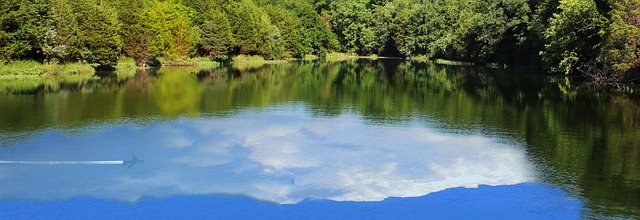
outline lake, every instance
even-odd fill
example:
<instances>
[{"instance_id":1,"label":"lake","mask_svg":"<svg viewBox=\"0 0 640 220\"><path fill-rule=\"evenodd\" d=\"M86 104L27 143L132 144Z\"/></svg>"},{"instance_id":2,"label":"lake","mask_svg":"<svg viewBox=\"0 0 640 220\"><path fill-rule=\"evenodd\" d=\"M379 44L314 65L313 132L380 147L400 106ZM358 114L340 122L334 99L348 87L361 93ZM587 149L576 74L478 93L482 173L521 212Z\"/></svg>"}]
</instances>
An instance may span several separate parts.
<instances>
[{"instance_id":1,"label":"lake","mask_svg":"<svg viewBox=\"0 0 640 220\"><path fill-rule=\"evenodd\" d=\"M574 89L563 79L546 77L522 70L496 69L391 60L348 60L331 62L300 62L266 65L238 65L209 69L171 67L116 73L101 73L99 77L73 82L16 83L0 85L0 219L222 218L227 219L417 219L433 218L475 219L479 217L510 219L640 218L640 97L609 92L591 92Z\"/></svg>"}]
</instances>

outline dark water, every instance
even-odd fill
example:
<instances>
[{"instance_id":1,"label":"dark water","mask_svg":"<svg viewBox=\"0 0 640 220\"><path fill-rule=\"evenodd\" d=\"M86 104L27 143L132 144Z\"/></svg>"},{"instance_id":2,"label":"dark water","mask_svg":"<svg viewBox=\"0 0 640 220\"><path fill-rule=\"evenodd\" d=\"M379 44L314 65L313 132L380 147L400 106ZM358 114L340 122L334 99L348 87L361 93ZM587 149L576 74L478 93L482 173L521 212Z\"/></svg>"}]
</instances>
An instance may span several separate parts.
<instances>
[{"instance_id":1,"label":"dark water","mask_svg":"<svg viewBox=\"0 0 640 220\"><path fill-rule=\"evenodd\" d=\"M25 218L59 216L82 219L91 212L67 212L63 210L114 210L104 218L127 216L145 217L145 210L167 209L187 213L192 217L253 218L252 214L267 218L348 218L361 217L387 219L393 216L411 218L473 218L479 215L498 218L640 218L640 100L636 97L611 93L573 90L564 81L516 71L393 61L359 61L299 63L203 70L173 68L104 75L100 78L73 82L24 85L29 83L0 85L0 175L0 210L6 217ZM144 162L132 165L86 164L104 161L127 163L133 153ZM205 212L212 209L228 210L224 212Z\"/></svg>"}]
</instances>

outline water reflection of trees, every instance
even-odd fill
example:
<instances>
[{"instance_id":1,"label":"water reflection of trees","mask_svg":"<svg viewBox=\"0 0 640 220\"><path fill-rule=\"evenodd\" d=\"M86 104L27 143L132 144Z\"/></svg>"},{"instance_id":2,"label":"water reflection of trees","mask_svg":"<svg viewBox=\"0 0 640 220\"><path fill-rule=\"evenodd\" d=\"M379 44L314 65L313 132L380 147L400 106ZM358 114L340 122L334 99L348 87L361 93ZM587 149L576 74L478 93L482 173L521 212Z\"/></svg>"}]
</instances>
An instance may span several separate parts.
<instances>
[{"instance_id":1,"label":"water reflection of trees","mask_svg":"<svg viewBox=\"0 0 640 220\"><path fill-rule=\"evenodd\" d=\"M25 131L47 127L73 127L95 122L118 121L124 118L148 118L166 115L192 115L195 111L210 116L230 115L247 108L260 108L292 103L305 105L311 115L330 117L347 112L358 114L373 123L393 123L421 118L443 129L470 130L511 137L527 144L532 159L551 168L541 173L543 179L569 188L579 186L576 196L589 199L588 206L598 214L638 216L640 192L640 101L636 98L610 93L587 93L572 89L561 80L547 78L514 70L488 69L466 66L449 66L424 63L392 61L349 60L340 62L302 62L290 64L259 65L241 68L228 67L209 70L190 70L191 76L179 69L166 72L142 71L124 78L104 77L99 82L83 84L82 89L37 96L4 96L0 116L3 131ZM185 91L189 88L197 88L187 103L169 102L159 89L164 82L175 91ZM162 74L188 76L194 82L193 74L199 79L195 87L172 85L173 81L190 81L183 79L162 79ZM155 103L167 105L183 109L170 111Z\"/></svg>"},{"instance_id":2,"label":"water reflection of trees","mask_svg":"<svg viewBox=\"0 0 640 220\"><path fill-rule=\"evenodd\" d=\"M165 73L159 77L155 84L153 93L156 104L163 114L167 116L185 115L192 116L197 116L199 112L198 105L201 99L201 90L196 77L192 74L181 72L175 73Z\"/></svg>"}]
</instances>

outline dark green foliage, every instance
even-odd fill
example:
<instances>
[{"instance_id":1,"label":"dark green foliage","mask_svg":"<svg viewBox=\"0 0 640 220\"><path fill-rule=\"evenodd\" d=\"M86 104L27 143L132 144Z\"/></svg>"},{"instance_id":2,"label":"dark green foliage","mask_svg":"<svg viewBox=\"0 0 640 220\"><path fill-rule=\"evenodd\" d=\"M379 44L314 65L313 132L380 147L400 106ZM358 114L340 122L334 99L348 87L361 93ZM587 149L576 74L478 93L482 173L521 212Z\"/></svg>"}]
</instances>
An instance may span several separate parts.
<instances>
[{"instance_id":1,"label":"dark green foliage","mask_svg":"<svg viewBox=\"0 0 640 220\"><path fill-rule=\"evenodd\" d=\"M321 55L336 47L337 43L327 24L308 2L295 0L281 1L256 1L250 0L236 1L214 0L134 0L130 1L120 0L41 0L29 1L7 0L0 3L0 60L6 61L27 58L52 63L82 62L100 65L115 65L120 54L134 58L139 66L152 56L162 56L170 58L187 57L197 54L207 56L217 60L226 60L231 55L246 54L260 55L268 59L277 59L287 57L302 57L307 54Z\"/></svg>"},{"instance_id":2,"label":"dark green foliage","mask_svg":"<svg viewBox=\"0 0 640 220\"><path fill-rule=\"evenodd\" d=\"M282 53L286 57L300 57L302 53L302 48L300 37L300 31L302 31L301 23L297 16L293 12L276 5L267 5L265 9L269 15L272 23L280 34L280 37L283 48L275 47L274 50L278 50L283 49L284 51L276 53ZM274 32L275 35L272 37L276 38L277 34Z\"/></svg>"},{"instance_id":3,"label":"dark green foliage","mask_svg":"<svg viewBox=\"0 0 640 220\"><path fill-rule=\"evenodd\" d=\"M186 6L193 8L195 12L194 26L199 36L199 40L197 44L198 52L199 55L208 57L214 60L224 61L228 60L234 41L230 24L228 18L229 17L225 11L220 9L226 6L220 1L211 1L187 0L183 2Z\"/></svg>"},{"instance_id":4,"label":"dark green foliage","mask_svg":"<svg viewBox=\"0 0 640 220\"><path fill-rule=\"evenodd\" d=\"M301 51L298 53L302 56L309 54L323 56L330 50L337 48L339 43L335 34L331 30L325 18L321 17L314 9L312 5L306 2L291 0L288 5L288 9L293 11L299 18L301 23L301 27L299 31L301 38Z\"/></svg>"},{"instance_id":5,"label":"dark green foliage","mask_svg":"<svg viewBox=\"0 0 640 220\"><path fill-rule=\"evenodd\" d=\"M481 62L514 63L513 56L524 44L530 10L526 1L522 0L499 1L501 0L483 1L462 0L458 1L433 0L428 2L413 0L396 0L381 6L376 6L374 10L374 26L378 37L384 38L378 44L387 47L395 45L399 54L406 56L426 55L432 58L441 58L466 61Z\"/></svg>"},{"instance_id":6,"label":"dark green foliage","mask_svg":"<svg viewBox=\"0 0 640 220\"><path fill-rule=\"evenodd\" d=\"M227 18L227 14L222 11L216 10L212 10L203 16L202 22L198 26L198 31L200 35L200 40L199 45L203 54L215 60L228 60L231 47L233 44L233 37L231 27Z\"/></svg>"},{"instance_id":7,"label":"dark green foliage","mask_svg":"<svg viewBox=\"0 0 640 220\"><path fill-rule=\"evenodd\" d=\"M52 0L50 13L52 17L52 24L49 30L43 35L44 43L43 48L47 62L76 62L76 61L103 66L112 66L117 64L118 56L122 47L122 40L118 34L120 26L115 10L111 5L101 2L97 2L93 0Z\"/></svg>"},{"instance_id":8,"label":"dark green foliage","mask_svg":"<svg viewBox=\"0 0 640 220\"><path fill-rule=\"evenodd\" d=\"M600 55L600 61L606 66L605 68L614 75L618 77L627 72L632 71L638 72L640 67L640 1L634 0L615 0L613 4L613 9L611 13L611 21L604 38L603 49Z\"/></svg>"},{"instance_id":9,"label":"dark green foliage","mask_svg":"<svg viewBox=\"0 0 640 220\"><path fill-rule=\"evenodd\" d=\"M454 48L454 42L453 31L457 30L455 27L456 22L455 18L460 16L453 14L458 12L451 5L447 5L440 1L434 2L431 4L420 4L419 2L405 1L398 1L396 6L397 10L395 18L393 22L395 25L393 32L401 34L396 35L394 41L397 43L399 52L404 56L427 55L431 57L443 57Z\"/></svg>"},{"instance_id":10,"label":"dark green foliage","mask_svg":"<svg viewBox=\"0 0 640 220\"><path fill-rule=\"evenodd\" d=\"M339 40L344 51L365 54L378 53L379 44L378 43L375 30L373 26L373 12L368 8L369 0L345 0L343 1L333 1L329 4L331 25Z\"/></svg>"},{"instance_id":11,"label":"dark green foliage","mask_svg":"<svg viewBox=\"0 0 640 220\"><path fill-rule=\"evenodd\" d=\"M116 66L122 45L122 40L118 34L120 26L115 9L103 2L85 1L75 0L78 5L77 8L85 8L85 10L78 10L78 14L79 40L80 44L78 49L81 51L79 59L84 62L96 64L103 66ZM80 4L79 2L85 3Z\"/></svg>"},{"instance_id":12,"label":"dark green foliage","mask_svg":"<svg viewBox=\"0 0 640 220\"><path fill-rule=\"evenodd\" d=\"M48 6L47 1L43 0L21 1L23 0L3 0L0 4L0 62L24 58L29 55L37 59L41 59L41 49L47 28L48 12L47 14Z\"/></svg>"},{"instance_id":13,"label":"dark green foliage","mask_svg":"<svg viewBox=\"0 0 640 220\"><path fill-rule=\"evenodd\" d=\"M593 61L597 58L600 47L600 43L603 27L606 23L606 19L599 12L594 1L590 0L561 1L559 6L560 12L555 14L550 20L549 28L545 29L544 36L547 43L543 52L543 59L545 66L549 71L570 74L575 72L577 67L585 63Z\"/></svg>"},{"instance_id":14,"label":"dark green foliage","mask_svg":"<svg viewBox=\"0 0 640 220\"><path fill-rule=\"evenodd\" d=\"M234 47L238 49L240 54L258 54L258 45L265 42L261 42L261 35L266 35L269 31L269 21L264 20L269 18L265 11L261 9L249 0L246 0L232 3L228 6L230 24L232 28L235 41Z\"/></svg>"},{"instance_id":15,"label":"dark green foliage","mask_svg":"<svg viewBox=\"0 0 640 220\"><path fill-rule=\"evenodd\" d=\"M542 62L540 51L544 50L545 45L544 32L549 26L549 20L558 10L559 0L538 0L536 1L530 1L530 9L531 11L526 33L523 39L525 54L518 57L523 58L529 58L522 60L529 61L536 64L534 65L541 68Z\"/></svg>"},{"instance_id":16,"label":"dark green foliage","mask_svg":"<svg viewBox=\"0 0 640 220\"><path fill-rule=\"evenodd\" d=\"M123 51L124 55L128 56L133 58L138 66L143 65L152 54L151 42L152 40L152 34L148 25L143 16L144 9L148 7L145 0L120 0L117 2L118 16L121 25L120 30L120 36L124 42Z\"/></svg>"},{"instance_id":17,"label":"dark green foliage","mask_svg":"<svg viewBox=\"0 0 640 220\"><path fill-rule=\"evenodd\" d=\"M51 21L52 25L45 36L46 42L44 51L46 56L45 61L50 63L65 62L72 62L74 58L79 57L78 47L80 43L78 37L79 29L75 10L67 0L51 0L51 9L50 11L52 19Z\"/></svg>"},{"instance_id":18,"label":"dark green foliage","mask_svg":"<svg viewBox=\"0 0 640 220\"><path fill-rule=\"evenodd\" d=\"M468 14L464 22L469 22L465 26L469 27L468 32L462 34L461 38L466 40L464 43L468 61L507 63L512 63L511 58L512 50L518 47L526 28L526 24L528 20L527 16L529 9L525 0L514 0L504 1L495 0L491 1L472 1L467 5L471 6L462 12Z\"/></svg>"},{"instance_id":19,"label":"dark green foliage","mask_svg":"<svg viewBox=\"0 0 640 220\"><path fill-rule=\"evenodd\" d=\"M280 58L283 54L284 50L277 47L282 47L281 36L279 29L271 23L270 17L265 10L257 5L251 0L241 0L243 1L233 2L228 6L229 19L235 41L234 47L239 54L260 55L266 58ZM279 49L273 50L275 48Z\"/></svg>"}]
</instances>

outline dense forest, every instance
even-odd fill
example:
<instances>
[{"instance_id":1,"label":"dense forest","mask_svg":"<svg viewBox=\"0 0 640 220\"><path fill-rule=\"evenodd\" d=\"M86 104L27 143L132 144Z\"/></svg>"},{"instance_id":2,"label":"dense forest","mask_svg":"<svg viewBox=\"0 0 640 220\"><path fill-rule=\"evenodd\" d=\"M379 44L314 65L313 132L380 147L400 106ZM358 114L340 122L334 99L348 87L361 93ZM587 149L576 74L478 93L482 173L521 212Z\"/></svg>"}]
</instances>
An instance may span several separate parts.
<instances>
[{"instance_id":1,"label":"dense forest","mask_svg":"<svg viewBox=\"0 0 640 220\"><path fill-rule=\"evenodd\" d=\"M302 58L308 55L322 56L331 51L368 55L403 57L423 56L430 58L540 68L547 72L587 77L587 80L604 82L637 81L640 70L640 0L365 0L3 0L0 4L0 62L10 62L14 60L35 60L45 63L61 63L78 62L94 64L98 66L114 66L122 55L134 58L139 65L157 57L176 58L201 56L223 61L240 54L261 56L267 59Z\"/></svg>"}]
</instances>

